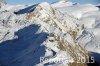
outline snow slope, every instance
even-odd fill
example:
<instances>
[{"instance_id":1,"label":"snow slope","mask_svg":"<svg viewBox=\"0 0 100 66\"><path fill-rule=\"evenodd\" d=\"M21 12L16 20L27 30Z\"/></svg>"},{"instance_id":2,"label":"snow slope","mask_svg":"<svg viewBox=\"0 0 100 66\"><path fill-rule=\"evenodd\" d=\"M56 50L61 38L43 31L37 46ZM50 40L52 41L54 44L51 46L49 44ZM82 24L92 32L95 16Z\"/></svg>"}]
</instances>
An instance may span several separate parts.
<instances>
[{"instance_id":1,"label":"snow slope","mask_svg":"<svg viewBox=\"0 0 100 66\"><path fill-rule=\"evenodd\" d=\"M86 56L88 56L88 51L100 54L100 47L99 49L100 43L100 38L99 31L100 33L99 24L100 21L99 16L99 9L95 6L91 4L79 5L81 4L76 4L69 2L65 1L61 1L53 4L49 4L45 2L38 4L26 6L24 5L6 5L0 9L0 66L71 66L68 64L75 62L77 62L77 57L84 57L86 60ZM96 61L100 61L97 59L97 55L96 58L93 53L92 55L94 56ZM40 58L46 58L40 62ZM79 64L75 63L76 65L80 66L81 64L77 65ZM59 59L59 63L55 63L58 61ZM45 59L49 59L50 60L45 60ZM69 62L67 62L65 61L68 60ZM50 61L52 60L53 62Z\"/></svg>"},{"instance_id":2,"label":"snow slope","mask_svg":"<svg viewBox=\"0 0 100 66\"><path fill-rule=\"evenodd\" d=\"M79 19L84 15L82 14L88 13L86 12L97 11L100 9L98 7L94 7L96 6L91 4L86 4L80 5L82 4L78 4L72 5L75 3L71 4L67 4L68 3L72 3L70 2L65 3L68 5L63 6L57 5L56 6L58 7L53 6L62 12L63 13L68 13ZM59 5L59 2L58 3ZM55 5L55 4L54 3L54 5Z\"/></svg>"}]
</instances>

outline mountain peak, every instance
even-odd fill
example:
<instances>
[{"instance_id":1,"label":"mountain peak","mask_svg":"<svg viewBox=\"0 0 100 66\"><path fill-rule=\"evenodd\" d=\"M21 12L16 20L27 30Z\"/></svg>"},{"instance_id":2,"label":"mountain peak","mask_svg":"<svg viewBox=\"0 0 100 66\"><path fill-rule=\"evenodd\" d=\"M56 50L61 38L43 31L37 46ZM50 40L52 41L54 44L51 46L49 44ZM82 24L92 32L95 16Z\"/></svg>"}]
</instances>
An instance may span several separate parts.
<instances>
[{"instance_id":1,"label":"mountain peak","mask_svg":"<svg viewBox=\"0 0 100 66\"><path fill-rule=\"evenodd\" d=\"M41 3L39 4L40 6L45 8L50 6L50 4L46 2Z\"/></svg>"},{"instance_id":2,"label":"mountain peak","mask_svg":"<svg viewBox=\"0 0 100 66\"><path fill-rule=\"evenodd\" d=\"M71 6L75 3L73 3L67 0L62 0L60 1L59 1L55 3L52 4L52 6L57 8L62 7Z\"/></svg>"},{"instance_id":3,"label":"mountain peak","mask_svg":"<svg viewBox=\"0 0 100 66\"><path fill-rule=\"evenodd\" d=\"M88 58L88 51L100 53L100 47L99 49L100 43L100 10L96 7L93 5L73 5L73 3L67 0L60 0L60 1L53 4L48 4L50 3L44 2L39 4L29 5L25 6L25 5L20 6L18 5L6 5L0 9L0 66L5 66L3 65L10 66L45 66L43 65L50 66L48 65L55 66L69 66L70 64L73 66L83 66L83 64L81 61L80 64L77 64L77 58L84 58L81 60L87 59L87 60L84 61L87 61L90 59L93 60L90 55L89 53L89 56L91 58ZM4 0L0 0L0 4L4 4ZM44 58L43 61L44 62L40 62L41 58L42 57ZM49 60L53 60L55 62L49 62ZM61 61L61 63L58 62ZM86 64L85 62L83 63L85 64ZM45 59L46 57L46 61Z\"/></svg>"},{"instance_id":4,"label":"mountain peak","mask_svg":"<svg viewBox=\"0 0 100 66\"><path fill-rule=\"evenodd\" d=\"M6 1L4 0L0 0L0 8L6 4Z\"/></svg>"}]
</instances>

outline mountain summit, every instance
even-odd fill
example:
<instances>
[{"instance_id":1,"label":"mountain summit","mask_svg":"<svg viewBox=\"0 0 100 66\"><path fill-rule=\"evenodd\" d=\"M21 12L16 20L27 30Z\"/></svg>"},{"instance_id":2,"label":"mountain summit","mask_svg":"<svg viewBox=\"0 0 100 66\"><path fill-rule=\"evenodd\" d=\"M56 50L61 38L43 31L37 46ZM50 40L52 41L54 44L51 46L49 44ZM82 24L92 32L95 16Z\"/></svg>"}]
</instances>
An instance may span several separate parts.
<instances>
[{"instance_id":1,"label":"mountain summit","mask_svg":"<svg viewBox=\"0 0 100 66\"><path fill-rule=\"evenodd\" d=\"M41 4L30 5L24 6L26 5L6 5L6 6L1 8L0 11L0 66L87 66L87 60L91 60L91 63L95 64L94 60L95 61L96 61L98 65L100 59L98 56L99 56L100 50L99 46L100 40L99 42L100 36L99 34L100 30L100 12L98 8L94 5L86 4L88 5L73 4L72 2L66 1L65 0L63 1L57 2L53 4L48 4L47 2L39 3ZM76 16L80 16L78 15L81 14L81 17L79 18ZM91 59L91 57L91 56L95 57ZM79 59L81 59L81 61L78 62ZM87 7L91 7L92 8L87 8ZM82 60L84 60L84 64L83 62ZM95 56L96 53L97 56Z\"/></svg>"}]
</instances>

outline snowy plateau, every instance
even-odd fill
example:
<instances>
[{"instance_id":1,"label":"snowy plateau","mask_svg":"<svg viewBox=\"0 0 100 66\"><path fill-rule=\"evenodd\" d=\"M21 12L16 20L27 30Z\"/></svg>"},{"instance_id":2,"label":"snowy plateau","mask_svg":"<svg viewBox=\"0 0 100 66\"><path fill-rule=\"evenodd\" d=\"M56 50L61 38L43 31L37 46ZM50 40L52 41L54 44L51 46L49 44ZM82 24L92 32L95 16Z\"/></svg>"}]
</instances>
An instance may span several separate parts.
<instances>
[{"instance_id":1,"label":"snowy plateau","mask_svg":"<svg viewBox=\"0 0 100 66\"><path fill-rule=\"evenodd\" d=\"M32 5L11 5L6 3L1 0L0 5L0 66L100 66L100 20L100 5L86 4L81 4L73 3L69 1L60 1L50 4L46 2L41 3Z\"/></svg>"}]
</instances>

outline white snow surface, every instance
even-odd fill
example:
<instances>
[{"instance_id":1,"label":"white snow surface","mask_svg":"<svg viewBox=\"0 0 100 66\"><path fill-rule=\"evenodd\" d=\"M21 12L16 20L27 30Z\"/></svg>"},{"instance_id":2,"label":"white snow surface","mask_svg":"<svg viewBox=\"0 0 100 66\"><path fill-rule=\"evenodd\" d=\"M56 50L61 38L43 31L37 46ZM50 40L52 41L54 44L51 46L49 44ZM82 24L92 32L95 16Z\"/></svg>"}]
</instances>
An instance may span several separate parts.
<instances>
[{"instance_id":1,"label":"white snow surface","mask_svg":"<svg viewBox=\"0 0 100 66\"><path fill-rule=\"evenodd\" d=\"M90 52L98 53L99 55L100 51L100 12L99 8L94 5L90 4L75 4L71 2L67 1L60 1L60 2L49 4L45 2L39 4L27 6L23 5L8 5L8 4L1 8L0 9L0 50L1 55L0 56L0 61L6 65L9 66L15 66L17 63L12 63L17 61L18 60L22 60L18 62L24 62L22 63L24 64L18 66L29 66L27 65L32 62L35 63L32 65L37 66L43 66L46 64L49 66L59 66L64 64L62 63L54 63L48 64L51 59L54 61L58 61L60 57L61 58L60 61L64 61L66 59L72 58L70 55L69 53L58 48L59 44L58 44L59 42L57 38L57 37L61 37L58 39L62 39L61 38L71 46L75 46L76 45L75 43L79 44L81 46L86 50ZM22 50L18 53L16 54L18 55L14 54L14 52L15 51L7 52L7 53L11 53L11 52L15 55L12 58L10 54L9 57L10 58L5 57L6 55L6 51L8 51L3 49L7 47L11 48L7 45L10 45L11 43L11 47L16 47L12 45L14 44L19 48L23 47L23 46L24 43L26 47ZM50 60L45 63L44 62L46 61L44 61L40 63L36 61L39 61L39 57L43 57L48 59ZM77 32L76 38L73 38L73 34L71 34L71 30L73 33L74 31ZM53 33L56 36L51 36L49 35ZM78 50L76 48L77 53L83 56L79 53L78 52ZM68 65L67 61L66 63L65 61L66 66ZM19 47L21 43L22 46L20 47ZM28 62L27 59L31 60ZM5 52L3 53L2 51L4 50ZM29 54L32 52L34 54ZM27 58L25 59L23 61L23 58ZM27 61L27 64L25 65L24 63L26 63ZM2 59L6 59L5 61ZM33 61L33 59L35 59L34 62ZM72 63L74 60L72 59ZM8 60L12 59L11 60L11 61ZM29 65L32 66L31 64ZM31 46L28 46L29 45ZM0 63L1 65L1 62Z\"/></svg>"}]
</instances>

